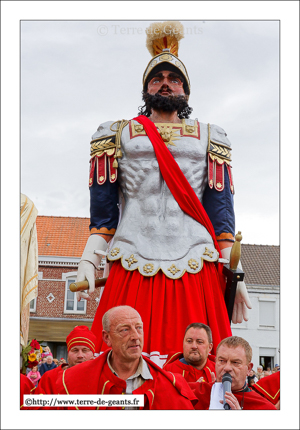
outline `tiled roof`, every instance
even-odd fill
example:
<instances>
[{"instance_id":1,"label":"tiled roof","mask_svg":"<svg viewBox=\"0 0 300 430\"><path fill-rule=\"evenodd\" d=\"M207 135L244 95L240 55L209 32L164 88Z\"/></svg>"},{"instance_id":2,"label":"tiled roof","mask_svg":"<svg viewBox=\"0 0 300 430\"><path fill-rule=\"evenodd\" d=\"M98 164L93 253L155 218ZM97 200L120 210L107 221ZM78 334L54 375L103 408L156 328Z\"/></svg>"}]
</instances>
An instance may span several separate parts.
<instances>
[{"instance_id":1,"label":"tiled roof","mask_svg":"<svg viewBox=\"0 0 300 430\"><path fill-rule=\"evenodd\" d=\"M265 285L280 286L280 246L260 245L241 244L241 261L243 269L245 273L245 283L248 285Z\"/></svg>"},{"instance_id":2,"label":"tiled roof","mask_svg":"<svg viewBox=\"0 0 300 430\"><path fill-rule=\"evenodd\" d=\"M86 243L89 236L89 218L64 217L44 216L37 216L38 252L40 256L75 257L81 257ZM280 246L242 244L241 260L245 274L245 281L247 285L265 285L280 286Z\"/></svg>"},{"instance_id":3,"label":"tiled roof","mask_svg":"<svg viewBox=\"0 0 300 430\"><path fill-rule=\"evenodd\" d=\"M38 252L39 256L75 257L81 257L86 243L90 234L89 231L90 218L43 216L37 216L36 224L37 228L38 246Z\"/></svg>"}]
</instances>

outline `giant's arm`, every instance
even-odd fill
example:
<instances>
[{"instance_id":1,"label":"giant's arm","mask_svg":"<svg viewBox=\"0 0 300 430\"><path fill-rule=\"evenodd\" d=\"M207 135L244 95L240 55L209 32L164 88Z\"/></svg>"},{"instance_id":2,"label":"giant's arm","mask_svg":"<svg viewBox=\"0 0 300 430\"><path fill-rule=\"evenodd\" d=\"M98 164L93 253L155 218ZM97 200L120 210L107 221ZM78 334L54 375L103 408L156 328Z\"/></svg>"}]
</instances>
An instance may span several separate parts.
<instances>
[{"instance_id":1,"label":"giant's arm","mask_svg":"<svg viewBox=\"0 0 300 430\"><path fill-rule=\"evenodd\" d=\"M106 252L108 245L114 234L118 223L119 212L118 203L118 183L115 176L117 173L113 170L112 165L113 150L111 148L107 150L107 142L111 139L106 135L111 132L105 125L98 128L102 131L95 134L92 141L95 149L91 151L92 155L90 162L90 176L89 180L90 194L90 235L78 267L77 282L87 280L89 283L89 293L93 293L95 286L95 270L99 265L102 257L94 251ZM80 300L81 298L90 299L89 295L82 292L77 292L77 299Z\"/></svg>"},{"instance_id":2,"label":"giant's arm","mask_svg":"<svg viewBox=\"0 0 300 430\"><path fill-rule=\"evenodd\" d=\"M203 205L213 225L218 242L222 253L222 257L229 260L231 249L234 242L235 228L235 218L233 200L233 192L234 192L232 180L229 148L230 144L224 131L218 127L212 127L211 141L208 147L208 184L203 197ZM245 282L238 282L235 299L232 318L232 323L241 323L243 320L248 321L248 313L247 308L252 309ZM242 269L240 262L238 267Z\"/></svg>"},{"instance_id":3,"label":"giant's arm","mask_svg":"<svg viewBox=\"0 0 300 430\"><path fill-rule=\"evenodd\" d=\"M224 177L225 183L223 191L218 191L214 188L211 189L207 184L203 197L203 206L207 213L211 221L221 250L224 248L232 246L234 241L235 229L235 215L234 210L233 195L231 191L227 168L228 167L224 166Z\"/></svg>"}]
</instances>

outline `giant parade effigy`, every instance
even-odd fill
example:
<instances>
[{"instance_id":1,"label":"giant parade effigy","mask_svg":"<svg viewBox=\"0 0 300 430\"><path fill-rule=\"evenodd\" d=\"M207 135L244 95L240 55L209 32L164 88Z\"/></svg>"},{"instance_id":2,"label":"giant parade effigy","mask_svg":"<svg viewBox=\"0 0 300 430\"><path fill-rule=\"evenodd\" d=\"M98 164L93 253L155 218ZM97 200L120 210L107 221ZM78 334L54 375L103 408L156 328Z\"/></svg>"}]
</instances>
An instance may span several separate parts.
<instances>
[{"instance_id":1,"label":"giant parade effigy","mask_svg":"<svg viewBox=\"0 0 300 430\"><path fill-rule=\"evenodd\" d=\"M153 23L147 30L147 46L152 56L143 75L143 106L138 117L125 120L113 120L101 124L92 137L89 182L91 203L90 208L90 235L79 265L77 281L89 281L89 293L95 289L95 271L104 253L111 267L92 327L98 341L96 352L104 351L107 346L102 344L102 316L110 308L120 305L130 305L139 312L143 320L145 337L143 354L161 366L171 351L181 351L185 328L192 322L202 322L211 327L215 347L224 338L231 335L230 321L225 304L225 278L222 270L223 258L228 260L235 235L235 222L233 204L234 189L231 171L231 144L224 130L213 124L205 124L189 117L192 110L188 104L191 89L187 68L178 57L178 46L184 32L183 26L178 22ZM232 316L233 323L248 319L247 310L251 305L244 282L238 282ZM78 297L88 298L87 294L79 292Z\"/></svg>"}]
</instances>

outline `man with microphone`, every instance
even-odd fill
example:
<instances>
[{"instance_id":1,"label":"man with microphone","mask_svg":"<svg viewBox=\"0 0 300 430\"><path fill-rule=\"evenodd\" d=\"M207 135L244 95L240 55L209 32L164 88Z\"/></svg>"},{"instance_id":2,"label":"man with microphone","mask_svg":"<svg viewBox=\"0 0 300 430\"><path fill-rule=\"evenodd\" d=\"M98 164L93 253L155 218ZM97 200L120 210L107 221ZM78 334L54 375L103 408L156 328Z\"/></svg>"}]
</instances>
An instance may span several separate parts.
<instances>
[{"instance_id":1,"label":"man with microphone","mask_svg":"<svg viewBox=\"0 0 300 430\"><path fill-rule=\"evenodd\" d=\"M246 383L246 379L253 367L252 358L252 348L246 340L237 336L233 336L223 339L219 344L216 351L216 363L215 365L216 379L215 383L198 382L189 384L192 389L199 400L194 409L203 409L248 410L276 410L275 406L258 394L250 390Z\"/></svg>"}]
</instances>

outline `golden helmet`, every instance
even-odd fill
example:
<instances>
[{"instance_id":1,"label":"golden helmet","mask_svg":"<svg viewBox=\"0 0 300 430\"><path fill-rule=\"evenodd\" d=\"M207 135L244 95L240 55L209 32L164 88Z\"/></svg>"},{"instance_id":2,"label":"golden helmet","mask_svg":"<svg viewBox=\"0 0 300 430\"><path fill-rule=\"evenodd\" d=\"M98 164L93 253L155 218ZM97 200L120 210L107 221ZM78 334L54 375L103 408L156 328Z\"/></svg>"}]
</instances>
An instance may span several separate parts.
<instances>
[{"instance_id":1,"label":"golden helmet","mask_svg":"<svg viewBox=\"0 0 300 430\"><path fill-rule=\"evenodd\" d=\"M178 21L167 21L162 23L156 22L151 24L146 30L146 46L152 56L152 57L147 66L143 75L143 88L145 92L146 90L148 82L154 74L162 70L170 70L177 73L183 77L185 94L190 95L190 80L185 66L178 56L179 41L184 37L184 26Z\"/></svg>"}]
</instances>

